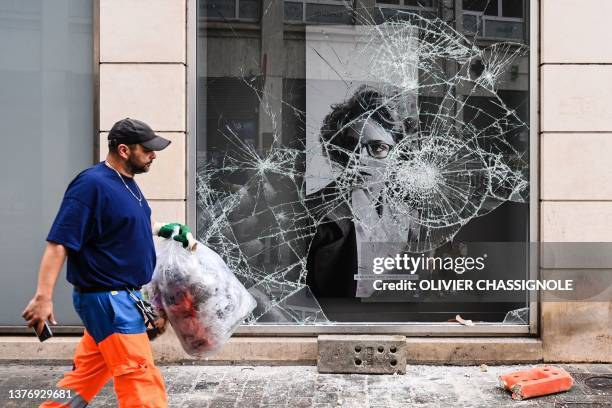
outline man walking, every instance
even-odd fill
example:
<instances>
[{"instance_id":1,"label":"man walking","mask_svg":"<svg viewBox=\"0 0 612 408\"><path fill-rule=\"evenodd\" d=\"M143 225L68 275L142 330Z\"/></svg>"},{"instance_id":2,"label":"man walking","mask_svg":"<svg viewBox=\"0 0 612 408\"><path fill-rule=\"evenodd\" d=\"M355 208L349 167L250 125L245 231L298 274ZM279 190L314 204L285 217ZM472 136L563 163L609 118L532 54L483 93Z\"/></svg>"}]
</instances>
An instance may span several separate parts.
<instances>
[{"instance_id":1,"label":"man walking","mask_svg":"<svg viewBox=\"0 0 612 408\"><path fill-rule=\"evenodd\" d=\"M140 121L127 118L116 123L108 134L109 150L106 160L80 173L68 186L58 213L47 238L48 242L41 261L36 294L23 312L24 319L40 333L46 320L56 324L53 314L52 295L62 265L67 258L67 280L74 286L73 304L85 327L85 332L75 352L73 370L65 374L58 384L64 398L43 402L42 407L85 407L110 379L114 379L114 387L120 407L167 407L165 386L160 371L155 367L143 317L130 294L140 297L139 288L151 280L156 260L151 227L151 209L134 179L135 174L147 172L156 157L156 153L169 145L170 141L156 135L148 125ZM165 323L158 322L161 332Z\"/></svg>"}]
</instances>

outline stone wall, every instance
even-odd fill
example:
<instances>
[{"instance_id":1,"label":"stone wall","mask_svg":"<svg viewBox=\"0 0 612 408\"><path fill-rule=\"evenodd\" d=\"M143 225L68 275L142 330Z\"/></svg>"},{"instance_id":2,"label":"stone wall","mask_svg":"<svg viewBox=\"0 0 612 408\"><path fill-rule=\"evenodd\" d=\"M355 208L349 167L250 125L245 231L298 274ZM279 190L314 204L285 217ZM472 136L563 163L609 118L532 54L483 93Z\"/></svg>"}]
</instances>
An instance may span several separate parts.
<instances>
[{"instance_id":1,"label":"stone wall","mask_svg":"<svg viewBox=\"0 0 612 408\"><path fill-rule=\"evenodd\" d=\"M100 94L100 158L104 158L107 152L106 136L115 121L127 117L143 120L162 136L172 140L172 144L158 155L149 174L141 175L137 179L152 208L154 220L185 222L186 206L186 14L186 0L99 0Z\"/></svg>"},{"instance_id":2,"label":"stone wall","mask_svg":"<svg viewBox=\"0 0 612 408\"><path fill-rule=\"evenodd\" d=\"M540 135L541 157L540 199L541 221L540 226L541 240L545 242L612 242L612 101L612 33L608 17L612 11L612 2L605 0L541 0L540 11L541 36L540 49ZM544 359L550 361L612 361L612 302L585 303L542 303L540 329L544 352Z\"/></svg>"}]
</instances>

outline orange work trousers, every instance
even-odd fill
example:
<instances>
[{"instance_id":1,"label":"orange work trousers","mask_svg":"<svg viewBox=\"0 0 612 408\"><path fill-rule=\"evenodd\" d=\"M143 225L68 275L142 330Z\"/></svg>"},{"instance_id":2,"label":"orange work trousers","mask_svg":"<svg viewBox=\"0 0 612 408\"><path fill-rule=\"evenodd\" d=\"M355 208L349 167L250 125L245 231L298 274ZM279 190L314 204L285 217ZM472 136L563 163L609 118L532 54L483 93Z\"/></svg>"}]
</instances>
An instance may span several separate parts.
<instances>
[{"instance_id":1,"label":"orange work trousers","mask_svg":"<svg viewBox=\"0 0 612 408\"><path fill-rule=\"evenodd\" d=\"M154 364L150 343L146 333L127 334L121 333L113 333L98 344L86 330L77 347L74 358L74 369L66 373L58 384L61 397L44 402L40 407L62 407L79 408L86 407L88 404L110 379L113 379L119 407L159 408L167 406L166 390L161 374Z\"/></svg>"}]
</instances>

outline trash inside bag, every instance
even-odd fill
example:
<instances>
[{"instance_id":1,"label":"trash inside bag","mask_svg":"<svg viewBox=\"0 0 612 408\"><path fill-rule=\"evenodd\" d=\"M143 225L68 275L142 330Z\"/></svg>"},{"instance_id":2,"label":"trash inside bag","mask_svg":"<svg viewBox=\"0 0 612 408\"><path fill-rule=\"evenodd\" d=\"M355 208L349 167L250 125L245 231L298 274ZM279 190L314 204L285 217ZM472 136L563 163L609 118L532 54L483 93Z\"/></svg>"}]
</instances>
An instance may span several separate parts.
<instances>
[{"instance_id":1,"label":"trash inside bag","mask_svg":"<svg viewBox=\"0 0 612 408\"><path fill-rule=\"evenodd\" d=\"M190 355L196 357L206 357L211 355L221 347L256 306L255 300L233 274L219 255L202 243L198 243L194 251L183 249L181 244L171 239L156 241L157 261L152 281L148 286L151 302L157 308L165 312L185 351Z\"/></svg>"}]
</instances>

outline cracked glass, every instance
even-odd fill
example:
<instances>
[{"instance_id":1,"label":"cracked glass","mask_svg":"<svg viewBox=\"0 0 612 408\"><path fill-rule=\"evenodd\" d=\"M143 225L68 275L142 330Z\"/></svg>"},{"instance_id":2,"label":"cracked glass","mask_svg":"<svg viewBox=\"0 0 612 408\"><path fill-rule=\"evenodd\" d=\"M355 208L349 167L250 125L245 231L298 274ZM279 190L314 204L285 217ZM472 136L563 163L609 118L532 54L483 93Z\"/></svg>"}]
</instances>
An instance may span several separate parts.
<instances>
[{"instance_id":1,"label":"cracked glass","mask_svg":"<svg viewBox=\"0 0 612 408\"><path fill-rule=\"evenodd\" d=\"M447 321L460 312L476 321L503 321L508 311L525 307L521 302L505 303L420 302L412 298L376 299L368 282L357 278L371 267L370 248L376 243L377 255L460 253L465 242L528 242L529 206L529 47L526 13L528 2L497 0L362 1L322 0L302 1L202 0L198 1L197 153L197 238L221 255L234 273L259 303L247 324L331 324L335 322L386 322Z\"/></svg>"}]
</instances>

